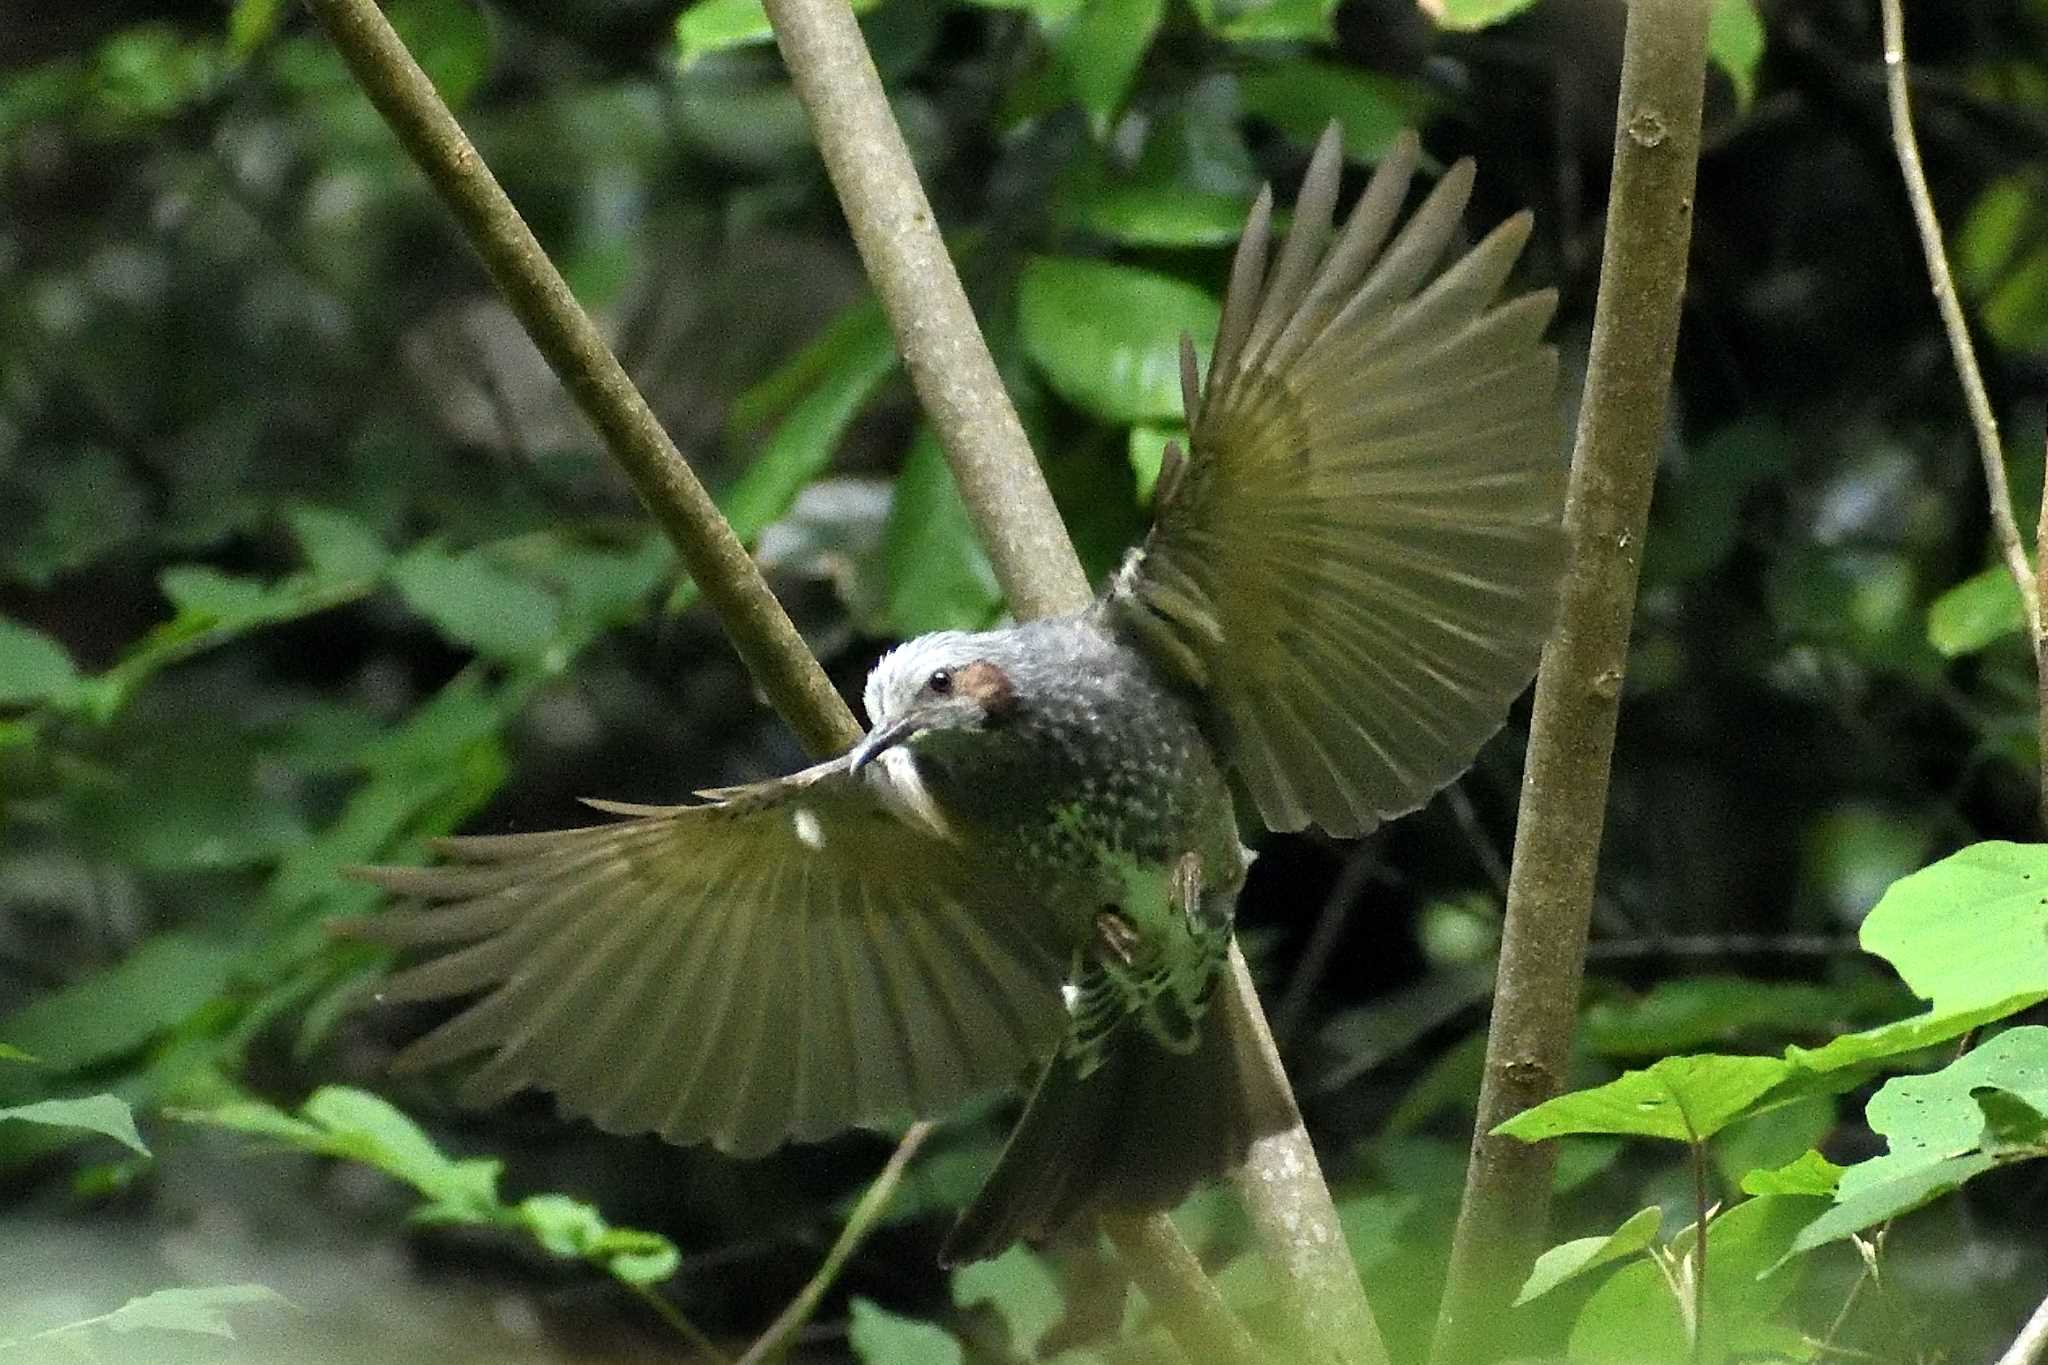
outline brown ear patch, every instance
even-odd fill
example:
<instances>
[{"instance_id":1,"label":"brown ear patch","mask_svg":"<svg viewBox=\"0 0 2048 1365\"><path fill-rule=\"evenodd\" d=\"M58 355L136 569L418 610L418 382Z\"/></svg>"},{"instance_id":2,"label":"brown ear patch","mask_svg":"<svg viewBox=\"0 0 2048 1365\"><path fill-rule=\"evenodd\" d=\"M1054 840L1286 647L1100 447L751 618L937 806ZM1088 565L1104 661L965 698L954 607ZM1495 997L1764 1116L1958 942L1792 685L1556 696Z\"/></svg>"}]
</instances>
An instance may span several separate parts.
<instances>
[{"instance_id":1,"label":"brown ear patch","mask_svg":"<svg viewBox=\"0 0 2048 1365\"><path fill-rule=\"evenodd\" d=\"M956 670L954 674L954 692L978 702L990 717L1004 715L1015 708L1016 694L1010 678L1002 668L989 660L978 660Z\"/></svg>"}]
</instances>

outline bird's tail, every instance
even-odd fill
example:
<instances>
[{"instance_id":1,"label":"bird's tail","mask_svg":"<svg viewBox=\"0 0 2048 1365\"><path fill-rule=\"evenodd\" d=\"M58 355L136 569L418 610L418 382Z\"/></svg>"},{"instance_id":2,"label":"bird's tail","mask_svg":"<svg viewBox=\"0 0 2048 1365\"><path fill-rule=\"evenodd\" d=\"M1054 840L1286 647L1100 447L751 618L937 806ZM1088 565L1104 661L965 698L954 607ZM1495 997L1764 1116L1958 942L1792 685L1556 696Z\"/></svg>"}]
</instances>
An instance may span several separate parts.
<instances>
[{"instance_id":1,"label":"bird's tail","mask_svg":"<svg viewBox=\"0 0 2048 1365\"><path fill-rule=\"evenodd\" d=\"M996 1255L1020 1238L1046 1238L1097 1211L1141 1212L1173 1208L1200 1182L1240 1165L1254 1139L1291 1126L1296 1115L1291 1096L1275 1081L1261 1057L1236 995L1225 982L1215 993L1195 1049L1183 1053L1168 1049L1133 1016L1122 1021L1105 1037L1099 1064L1084 1075L1079 1059L1060 1049L1048 1063L993 1171L959 1220L940 1253L943 1265L958 1265Z\"/></svg>"}]
</instances>

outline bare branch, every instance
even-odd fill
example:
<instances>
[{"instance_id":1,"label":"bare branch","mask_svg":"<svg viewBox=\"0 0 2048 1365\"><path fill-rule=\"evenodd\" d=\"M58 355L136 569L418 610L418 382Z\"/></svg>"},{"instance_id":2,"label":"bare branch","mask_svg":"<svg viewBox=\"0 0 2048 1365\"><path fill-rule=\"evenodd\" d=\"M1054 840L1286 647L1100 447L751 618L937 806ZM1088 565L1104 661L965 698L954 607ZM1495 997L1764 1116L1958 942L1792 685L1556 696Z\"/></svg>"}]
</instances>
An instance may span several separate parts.
<instances>
[{"instance_id":1,"label":"bare branch","mask_svg":"<svg viewBox=\"0 0 2048 1365\"><path fill-rule=\"evenodd\" d=\"M1912 124L1900 0L1879 0L1882 21L1885 79L1893 143L1925 257L1932 288L1963 392L1984 473L1994 536L2023 603L2029 635L2039 656L2048 637L2044 632L2034 568L2028 564L2011 501L1999 433L1946 257L1941 227L1928 188Z\"/></svg>"},{"instance_id":2,"label":"bare branch","mask_svg":"<svg viewBox=\"0 0 2048 1365\"><path fill-rule=\"evenodd\" d=\"M2039 1365L2048 1359L2048 1299L2044 1299L2028 1320L2013 1343L1997 1361L1995 1365Z\"/></svg>"},{"instance_id":3,"label":"bare branch","mask_svg":"<svg viewBox=\"0 0 2048 1365\"><path fill-rule=\"evenodd\" d=\"M1700 0L1637 0L1629 6L1601 282L1565 516L1572 551L1559 623L1539 671L1473 1151L1432 1351L1435 1365L1470 1365L1493 1357L1499 1323L1544 1238L1555 1158L1551 1146L1493 1135L1499 1123L1560 1091L1576 1022L1623 672L1686 273L1698 152L1708 6Z\"/></svg>"},{"instance_id":4,"label":"bare branch","mask_svg":"<svg viewBox=\"0 0 2048 1365\"><path fill-rule=\"evenodd\" d=\"M759 573L754 563L434 88L372 0L308 0L308 7L327 32L360 85L453 214L527 332L598 432L668 536L747 667L770 701L814 753L837 752L858 737L859 727Z\"/></svg>"}]
</instances>

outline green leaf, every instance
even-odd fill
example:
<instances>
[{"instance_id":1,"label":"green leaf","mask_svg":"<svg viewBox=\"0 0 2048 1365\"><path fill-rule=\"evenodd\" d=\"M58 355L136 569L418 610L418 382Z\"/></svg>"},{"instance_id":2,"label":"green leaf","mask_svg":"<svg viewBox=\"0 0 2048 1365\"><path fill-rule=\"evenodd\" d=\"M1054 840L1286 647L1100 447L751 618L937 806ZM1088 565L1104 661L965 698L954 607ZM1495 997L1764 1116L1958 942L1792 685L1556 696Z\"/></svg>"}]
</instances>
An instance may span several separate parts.
<instances>
[{"instance_id":1,"label":"green leaf","mask_svg":"<svg viewBox=\"0 0 2048 1365\"><path fill-rule=\"evenodd\" d=\"M229 53L237 59L245 59L276 33L284 14L286 0L235 0L227 25Z\"/></svg>"},{"instance_id":2,"label":"green leaf","mask_svg":"<svg viewBox=\"0 0 2048 1365\"><path fill-rule=\"evenodd\" d=\"M29 1064L37 1064L40 1060L30 1053L19 1048L5 1043L0 1043L0 1061L5 1061Z\"/></svg>"},{"instance_id":3,"label":"green leaf","mask_svg":"<svg viewBox=\"0 0 2048 1365\"><path fill-rule=\"evenodd\" d=\"M829 347L824 355L812 355L812 347L799 357L805 368L817 366L815 381L789 411L766 446L749 463L745 471L719 498L719 505L741 540L751 543L770 524L785 514L803 488L825 470L851 422L898 366L893 338L878 307L866 306L835 322L818 344ZM757 406L783 394L779 386L765 393L757 386L755 401Z\"/></svg>"},{"instance_id":4,"label":"green leaf","mask_svg":"<svg viewBox=\"0 0 2048 1365\"><path fill-rule=\"evenodd\" d=\"M1708 52L1710 60L1728 76L1734 89L1739 107L1746 110L1754 99L1757 73L1765 48L1765 30L1754 0L1716 0L1709 19Z\"/></svg>"},{"instance_id":5,"label":"green leaf","mask_svg":"<svg viewBox=\"0 0 2048 1365\"><path fill-rule=\"evenodd\" d=\"M772 42L773 31L760 0L698 0L678 16L675 27L678 65L686 70L707 55ZM864 14L875 8L881 0L850 0L855 14Z\"/></svg>"},{"instance_id":6,"label":"green leaf","mask_svg":"<svg viewBox=\"0 0 2048 1365\"><path fill-rule=\"evenodd\" d=\"M889 633L905 637L946 629L981 629L991 624L999 609L1003 595L934 435L922 428L896 484L879 552L883 598L876 623Z\"/></svg>"},{"instance_id":7,"label":"green leaf","mask_svg":"<svg viewBox=\"0 0 2048 1365\"><path fill-rule=\"evenodd\" d=\"M1335 36L1332 24L1337 0L1194 0L1191 5L1204 27L1226 39L1243 42L1261 41L1328 42Z\"/></svg>"},{"instance_id":8,"label":"green leaf","mask_svg":"<svg viewBox=\"0 0 2048 1365\"><path fill-rule=\"evenodd\" d=\"M564 1195L546 1194L526 1198L516 1208L517 1217L544 1249L559 1257L590 1261L628 1284L653 1285L671 1277L680 1263L680 1252L670 1240L655 1233L611 1227L594 1207Z\"/></svg>"},{"instance_id":9,"label":"green leaf","mask_svg":"<svg viewBox=\"0 0 2048 1365\"><path fill-rule=\"evenodd\" d=\"M1980 571L1937 597L1927 610L1927 637L1931 645L1945 657L1954 658L1976 653L1998 640L2021 632L2025 624L2024 611L2018 590L2007 568L2001 563Z\"/></svg>"},{"instance_id":10,"label":"green leaf","mask_svg":"<svg viewBox=\"0 0 2048 1365\"><path fill-rule=\"evenodd\" d=\"M1267 119L1298 143L1312 144L1333 118L1339 123L1347 156L1369 162L1381 158L1397 136L1427 115L1432 101L1414 85L1374 73L1308 60L1283 60L1256 68L1240 76L1240 99L1244 112Z\"/></svg>"},{"instance_id":11,"label":"green leaf","mask_svg":"<svg viewBox=\"0 0 2048 1365\"><path fill-rule=\"evenodd\" d=\"M102 1094L70 1099L53 1099L0 1109L0 1122L11 1119L44 1125L77 1129L107 1135L145 1157L151 1155L135 1125L131 1109L126 1102L112 1095Z\"/></svg>"},{"instance_id":12,"label":"green leaf","mask_svg":"<svg viewBox=\"0 0 2048 1365\"><path fill-rule=\"evenodd\" d=\"M1789 1272L1769 1273L1823 1202L1787 1194L1748 1198L1709 1222L1705 1321L1697 1354L1692 1351L1683 1311L1662 1268L1647 1260L1625 1266L1609 1278L1584 1305L1571 1332L1569 1358L1575 1365L1640 1365L1649 1361L1698 1360L1704 1362L1806 1356L1795 1324L1780 1321L1778 1311L1797 1287L1798 1275ZM1689 1255L1698 1232L1691 1227L1673 1239L1667 1255Z\"/></svg>"},{"instance_id":13,"label":"green leaf","mask_svg":"<svg viewBox=\"0 0 2048 1365\"><path fill-rule=\"evenodd\" d=\"M2005 1090L2036 1111L2048 1110L2048 1026L2021 1026L1997 1034L1936 1073L1893 1077L1868 1102L1864 1118L1872 1130L1888 1139L1889 1152L1849 1167L1841 1176L1838 1197L1845 1201L1872 1187L1978 1149L1985 1130L1985 1116L1972 1096L1979 1089Z\"/></svg>"},{"instance_id":14,"label":"green leaf","mask_svg":"<svg viewBox=\"0 0 2048 1365\"><path fill-rule=\"evenodd\" d=\"M1773 1170L1754 1170L1742 1177L1741 1188L1744 1193L1752 1195L1780 1194L1831 1197L1835 1194L1843 1168L1828 1160L1818 1152L1810 1150L1788 1164Z\"/></svg>"},{"instance_id":15,"label":"green leaf","mask_svg":"<svg viewBox=\"0 0 2048 1365\"><path fill-rule=\"evenodd\" d=\"M1825 1071L1895 1056L1959 1036L1982 1023L2001 1018L2048 998L2048 845L1991 842L1976 844L1894 883L1863 922L1859 937L1864 949L1889 961L1915 994L1931 1001L1929 1012L1897 1023L1840 1037L1818 1049L1789 1048L1786 1056L1802 1068Z\"/></svg>"},{"instance_id":16,"label":"green leaf","mask_svg":"<svg viewBox=\"0 0 2048 1365\"><path fill-rule=\"evenodd\" d=\"M1018 1244L996 1258L965 1266L954 1273L952 1285L953 1303L964 1310L985 1303L991 1306L1007 1327L1011 1352L1022 1359L1037 1360L1039 1343L1065 1313L1065 1301L1057 1278L1038 1255Z\"/></svg>"},{"instance_id":17,"label":"green leaf","mask_svg":"<svg viewBox=\"0 0 2048 1365\"><path fill-rule=\"evenodd\" d=\"M1062 208L1065 223L1125 244L1148 247L1182 248L1226 246L1239 239L1248 209L1244 199L1234 194L1204 192L1177 185L1133 184L1104 184L1079 193Z\"/></svg>"},{"instance_id":18,"label":"green leaf","mask_svg":"<svg viewBox=\"0 0 2048 1365\"><path fill-rule=\"evenodd\" d=\"M1898 1178L1870 1186L1842 1200L1806 1225L1786 1253L1786 1259L1917 1209L2000 1164L1995 1156L1978 1153L1952 1158L1916 1169Z\"/></svg>"},{"instance_id":19,"label":"green leaf","mask_svg":"<svg viewBox=\"0 0 2048 1365\"><path fill-rule=\"evenodd\" d=\"M390 552L373 531L345 512L310 504L299 504L287 510L286 517L306 556L311 573L317 578L334 581L375 580L390 560Z\"/></svg>"},{"instance_id":20,"label":"green leaf","mask_svg":"<svg viewBox=\"0 0 2048 1365\"><path fill-rule=\"evenodd\" d=\"M31 705L48 701L61 705L76 691L80 677L68 654L58 642L38 631L0 616L0 706Z\"/></svg>"},{"instance_id":21,"label":"green leaf","mask_svg":"<svg viewBox=\"0 0 2048 1365\"><path fill-rule=\"evenodd\" d=\"M1640 996L1603 998L1586 1007L1580 1035L1588 1050L1607 1056L1662 1056L1757 1038L1775 1041L1843 1027L1844 1017L1883 1017L1874 1012L1889 1004L1895 1012L1900 994L1896 988L1876 985L1826 986L1795 982L1770 982L1732 976L1698 976L1658 982Z\"/></svg>"},{"instance_id":22,"label":"green leaf","mask_svg":"<svg viewBox=\"0 0 2048 1365\"><path fill-rule=\"evenodd\" d=\"M1019 288L1019 321L1026 352L1062 397L1105 421L1118 424L1176 419L1180 416L1179 345L1183 332L1193 338L1206 364L1206 347L1212 340L1221 310L1206 293L1178 279L1109 262L1038 256L1025 267Z\"/></svg>"},{"instance_id":23,"label":"green leaf","mask_svg":"<svg viewBox=\"0 0 2048 1365\"><path fill-rule=\"evenodd\" d=\"M433 83L443 100L454 110L462 109L488 72L491 56L488 26L470 0L393 0L386 14L404 44Z\"/></svg>"},{"instance_id":24,"label":"green leaf","mask_svg":"<svg viewBox=\"0 0 2048 1365\"><path fill-rule=\"evenodd\" d=\"M291 1306L288 1300L265 1286L254 1284L164 1289L133 1299L111 1313L43 1331L17 1341L0 1341L0 1349L41 1341L61 1343L91 1359L91 1352L69 1338L97 1329L120 1333L143 1331L167 1331L234 1339L233 1327L224 1310L256 1306Z\"/></svg>"},{"instance_id":25,"label":"green leaf","mask_svg":"<svg viewBox=\"0 0 2048 1365\"><path fill-rule=\"evenodd\" d=\"M235 949L186 930L152 935L123 960L66 987L41 995L5 1019L0 1029L10 1040L36 1055L54 1072L65 1073L128 1055L215 998L225 986Z\"/></svg>"},{"instance_id":26,"label":"green leaf","mask_svg":"<svg viewBox=\"0 0 2048 1365\"><path fill-rule=\"evenodd\" d=\"M1539 1257L1514 1302L1516 1307L1534 1299L1575 1277L1614 1261L1636 1254L1651 1245L1661 1224L1662 1212L1657 1206L1649 1206L1634 1214L1610 1234L1572 1240L1550 1248Z\"/></svg>"},{"instance_id":27,"label":"green leaf","mask_svg":"<svg viewBox=\"0 0 2048 1365\"><path fill-rule=\"evenodd\" d=\"M1792 1067L1779 1058L1705 1054L1667 1058L1646 1069L1631 1071L1606 1085L1567 1094L1519 1114L1493 1131L1529 1142L1574 1133L1610 1133L1688 1141L1704 1140L1747 1112L1754 1103L1786 1078Z\"/></svg>"},{"instance_id":28,"label":"green leaf","mask_svg":"<svg viewBox=\"0 0 2048 1365\"><path fill-rule=\"evenodd\" d=\"M1501 23L1529 8L1536 0L1440 0L1432 5L1425 0L1424 8L1432 13L1439 27L1453 31L1473 31Z\"/></svg>"},{"instance_id":29,"label":"green leaf","mask_svg":"<svg viewBox=\"0 0 2048 1365\"><path fill-rule=\"evenodd\" d=\"M557 601L529 580L503 571L477 550L454 554L432 541L414 547L393 563L391 578L404 600L452 641L487 656L518 664L539 662L555 639L560 625Z\"/></svg>"},{"instance_id":30,"label":"green leaf","mask_svg":"<svg viewBox=\"0 0 2048 1365\"><path fill-rule=\"evenodd\" d=\"M852 1299L848 1339L857 1357L868 1365L961 1365L964 1358L960 1344L937 1325L896 1315L863 1297Z\"/></svg>"},{"instance_id":31,"label":"green leaf","mask_svg":"<svg viewBox=\"0 0 2048 1365\"><path fill-rule=\"evenodd\" d=\"M1086 0L1077 17L1053 39L1057 61L1071 95L1084 109L1097 136L1104 137L1124 103L1163 18L1165 0Z\"/></svg>"}]
</instances>

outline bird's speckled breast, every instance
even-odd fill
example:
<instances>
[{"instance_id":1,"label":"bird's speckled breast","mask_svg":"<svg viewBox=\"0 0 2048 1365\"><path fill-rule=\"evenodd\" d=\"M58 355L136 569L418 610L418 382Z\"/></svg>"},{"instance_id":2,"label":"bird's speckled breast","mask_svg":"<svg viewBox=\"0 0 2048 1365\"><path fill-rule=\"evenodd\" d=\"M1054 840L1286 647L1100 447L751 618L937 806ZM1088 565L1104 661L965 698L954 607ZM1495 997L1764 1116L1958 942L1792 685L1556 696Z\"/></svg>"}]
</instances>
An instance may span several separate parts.
<instances>
[{"instance_id":1,"label":"bird's speckled breast","mask_svg":"<svg viewBox=\"0 0 2048 1365\"><path fill-rule=\"evenodd\" d=\"M1027 623L1030 663L1014 666L1018 706L999 726L975 733L933 732L914 744L918 764L934 800L970 843L1044 888L1048 908L1073 914L1076 937L1090 932L1097 909L1124 901L1132 869L1168 870L1190 853L1200 856L1204 900L1227 904L1242 882L1244 863L1228 786L1189 703L1161 680L1147 660L1088 616Z\"/></svg>"}]
</instances>

